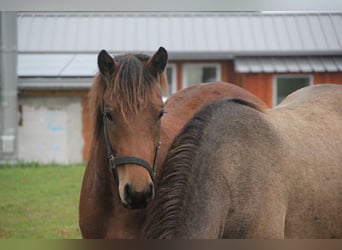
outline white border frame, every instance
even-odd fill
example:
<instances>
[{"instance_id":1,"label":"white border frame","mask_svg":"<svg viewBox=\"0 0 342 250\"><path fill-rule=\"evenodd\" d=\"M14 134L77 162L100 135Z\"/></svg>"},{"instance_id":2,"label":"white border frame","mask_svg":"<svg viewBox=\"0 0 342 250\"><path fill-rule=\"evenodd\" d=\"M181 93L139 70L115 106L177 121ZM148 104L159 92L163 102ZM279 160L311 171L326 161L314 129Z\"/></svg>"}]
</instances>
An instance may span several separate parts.
<instances>
[{"instance_id":1,"label":"white border frame","mask_svg":"<svg viewBox=\"0 0 342 250\"><path fill-rule=\"evenodd\" d=\"M194 65L204 67L210 66L214 66L217 70L217 79L216 77L215 81L221 81L222 75L222 68L220 63L199 63L193 62L195 63L184 63L182 67L182 88L184 88L188 87L188 79L186 72L186 68L189 66Z\"/></svg>"},{"instance_id":2,"label":"white border frame","mask_svg":"<svg viewBox=\"0 0 342 250\"><path fill-rule=\"evenodd\" d=\"M309 78L309 86L313 85L313 75L311 74L274 74L272 80L272 104L274 108L277 104L277 79L280 78L288 78L286 79L295 78Z\"/></svg>"}]
</instances>

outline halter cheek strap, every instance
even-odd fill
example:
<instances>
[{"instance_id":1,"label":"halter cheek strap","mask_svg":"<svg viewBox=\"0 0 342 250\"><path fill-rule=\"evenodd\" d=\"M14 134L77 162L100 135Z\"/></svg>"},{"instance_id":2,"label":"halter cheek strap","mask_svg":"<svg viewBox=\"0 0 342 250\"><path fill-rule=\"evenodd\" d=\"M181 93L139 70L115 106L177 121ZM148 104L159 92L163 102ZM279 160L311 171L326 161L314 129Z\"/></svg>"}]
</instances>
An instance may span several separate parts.
<instances>
[{"instance_id":1,"label":"halter cheek strap","mask_svg":"<svg viewBox=\"0 0 342 250\"><path fill-rule=\"evenodd\" d=\"M155 150L154 158L153 163L153 167L146 161L143 159L136 157L132 156L116 157L113 155L107 132L107 122L106 118L107 116L106 112L103 112L104 133L104 137L107 150L107 155L109 162L109 169L111 170L115 180L118 184L118 180L116 172L116 167L120 165L131 164L139 165L140 166L146 169L149 173L152 180L153 182L156 174L157 158L160 146L160 140L158 143Z\"/></svg>"}]
</instances>

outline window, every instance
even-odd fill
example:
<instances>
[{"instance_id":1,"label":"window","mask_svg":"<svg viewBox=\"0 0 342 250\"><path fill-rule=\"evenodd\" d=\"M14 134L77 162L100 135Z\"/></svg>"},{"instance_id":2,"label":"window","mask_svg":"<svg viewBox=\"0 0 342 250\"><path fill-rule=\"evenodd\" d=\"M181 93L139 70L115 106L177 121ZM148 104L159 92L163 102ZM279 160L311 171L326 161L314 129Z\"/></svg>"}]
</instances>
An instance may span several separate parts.
<instances>
[{"instance_id":1,"label":"window","mask_svg":"<svg viewBox=\"0 0 342 250\"><path fill-rule=\"evenodd\" d=\"M283 76L275 76L274 80L273 93L273 104L274 106L278 104L287 96L293 92L301 88L308 86L312 84L312 77L308 75L304 76L300 75L295 75L291 76L285 75L281 75Z\"/></svg>"},{"instance_id":2,"label":"window","mask_svg":"<svg viewBox=\"0 0 342 250\"><path fill-rule=\"evenodd\" d=\"M221 80L221 69L220 64L185 64L183 67L183 87L188 87L195 84L200 83L210 82L217 81Z\"/></svg>"},{"instance_id":3,"label":"window","mask_svg":"<svg viewBox=\"0 0 342 250\"><path fill-rule=\"evenodd\" d=\"M168 64L166 70L167 79L168 83L169 93L170 95L176 92L177 90L177 78L176 65L174 64Z\"/></svg>"}]
</instances>

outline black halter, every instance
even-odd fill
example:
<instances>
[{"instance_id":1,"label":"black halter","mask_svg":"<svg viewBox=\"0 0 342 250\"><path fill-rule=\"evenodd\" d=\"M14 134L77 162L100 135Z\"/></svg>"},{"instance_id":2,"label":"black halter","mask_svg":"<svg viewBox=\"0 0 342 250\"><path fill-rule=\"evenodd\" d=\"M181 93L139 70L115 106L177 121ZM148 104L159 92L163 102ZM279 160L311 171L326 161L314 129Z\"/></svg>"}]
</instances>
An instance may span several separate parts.
<instances>
[{"instance_id":1,"label":"black halter","mask_svg":"<svg viewBox=\"0 0 342 250\"><path fill-rule=\"evenodd\" d=\"M107 149L107 155L109 162L109 168L111 171L118 185L118 183L117 176L115 171L116 167L120 165L131 164L135 164L140 166L146 169L149 173L152 180L153 181L154 181L156 173L157 159L158 153L160 146L160 140L158 143L156 147L155 152L153 163L153 167L146 161L143 159L132 156L116 157L113 155L111 146L109 142L107 131L107 122L106 120L107 114L106 112L102 112L103 116L104 130L104 134L105 142Z\"/></svg>"}]
</instances>

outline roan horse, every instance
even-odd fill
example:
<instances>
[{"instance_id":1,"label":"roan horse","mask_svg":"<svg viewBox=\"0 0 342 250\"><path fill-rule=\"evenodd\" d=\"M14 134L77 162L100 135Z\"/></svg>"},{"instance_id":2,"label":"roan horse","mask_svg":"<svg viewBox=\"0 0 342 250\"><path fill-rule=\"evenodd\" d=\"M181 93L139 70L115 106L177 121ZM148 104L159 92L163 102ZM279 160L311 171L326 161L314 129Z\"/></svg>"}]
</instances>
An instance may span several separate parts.
<instances>
[{"instance_id":1,"label":"roan horse","mask_svg":"<svg viewBox=\"0 0 342 250\"><path fill-rule=\"evenodd\" d=\"M143 238L331 238L342 238L342 86L326 84L302 88L288 96L281 104L273 109L263 112L253 104L240 99L224 99L213 102L197 113L175 140L166 158L165 163L156 192L156 197L148 208L148 214L143 231Z\"/></svg>"},{"instance_id":2,"label":"roan horse","mask_svg":"<svg viewBox=\"0 0 342 250\"><path fill-rule=\"evenodd\" d=\"M225 97L241 97L266 109L265 104L248 92L232 84L220 82L199 85L182 90L170 97L164 105L162 101L162 90L167 84L164 71L167 61L167 51L162 47L152 56L137 54L130 54L119 56L114 59L106 51L101 51L98 56L98 64L99 70L89 95L93 124L93 135L90 156L84 175L81 191L79 209L79 224L83 238L139 238L147 209L143 209L154 196L154 189L162 169L162 164L172 142L183 126L202 106L211 101ZM158 154L160 141L161 145Z\"/></svg>"}]
</instances>

